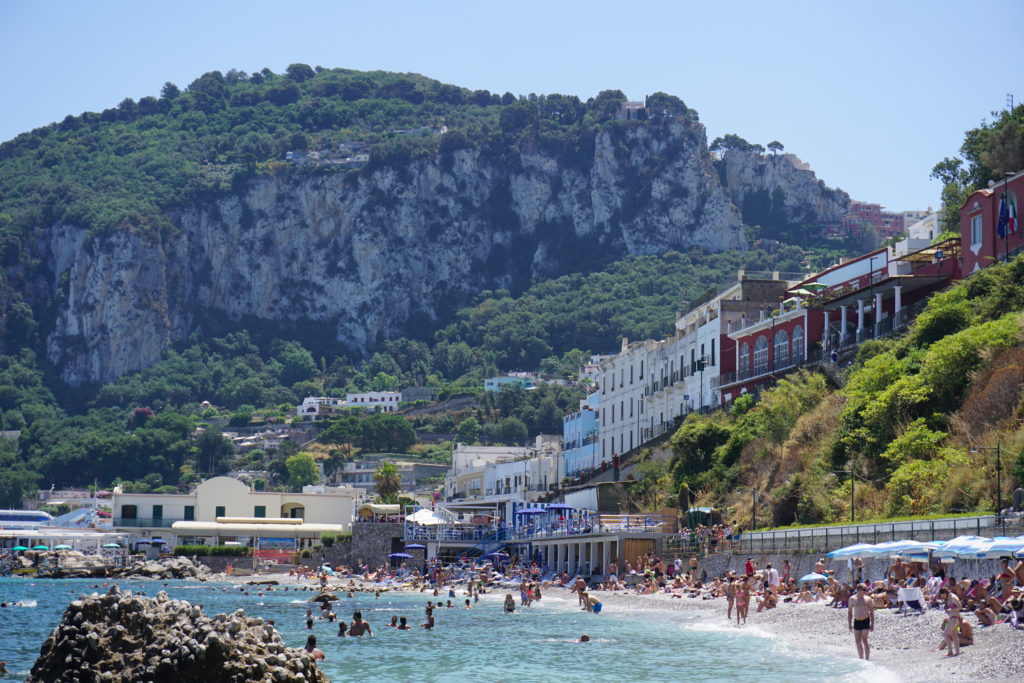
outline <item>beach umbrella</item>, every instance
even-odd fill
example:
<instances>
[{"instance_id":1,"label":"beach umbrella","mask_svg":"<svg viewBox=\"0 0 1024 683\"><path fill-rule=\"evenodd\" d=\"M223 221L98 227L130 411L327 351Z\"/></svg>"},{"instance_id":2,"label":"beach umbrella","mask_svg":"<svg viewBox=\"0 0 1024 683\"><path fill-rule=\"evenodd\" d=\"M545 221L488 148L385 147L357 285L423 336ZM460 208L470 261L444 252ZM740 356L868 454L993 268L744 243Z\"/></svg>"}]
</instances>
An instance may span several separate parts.
<instances>
[{"instance_id":1,"label":"beach umbrella","mask_svg":"<svg viewBox=\"0 0 1024 683\"><path fill-rule=\"evenodd\" d=\"M850 558L867 557L872 556L875 546L867 543L859 543L853 545L838 549L827 554L828 558Z\"/></svg>"},{"instance_id":2,"label":"beach umbrella","mask_svg":"<svg viewBox=\"0 0 1024 683\"><path fill-rule=\"evenodd\" d=\"M520 515L534 515L545 514L546 510L539 508L524 508L524 509L517 510L515 514Z\"/></svg>"},{"instance_id":3,"label":"beach umbrella","mask_svg":"<svg viewBox=\"0 0 1024 683\"><path fill-rule=\"evenodd\" d=\"M12 548L12 551L25 551L29 550L29 548L21 545L19 545Z\"/></svg>"},{"instance_id":4,"label":"beach umbrella","mask_svg":"<svg viewBox=\"0 0 1024 683\"><path fill-rule=\"evenodd\" d=\"M880 557L888 556L893 557L913 555L927 555L928 552L942 545L940 542L921 542L909 540L901 540L882 543L876 545L871 553L873 556Z\"/></svg>"},{"instance_id":5,"label":"beach umbrella","mask_svg":"<svg viewBox=\"0 0 1024 683\"><path fill-rule=\"evenodd\" d=\"M49 550L48 546L39 544L41 545L34 546L32 550Z\"/></svg>"},{"instance_id":6,"label":"beach umbrella","mask_svg":"<svg viewBox=\"0 0 1024 683\"><path fill-rule=\"evenodd\" d=\"M119 544L115 543L108 543L101 546L104 548L118 548L122 547Z\"/></svg>"},{"instance_id":7,"label":"beach umbrella","mask_svg":"<svg viewBox=\"0 0 1024 683\"><path fill-rule=\"evenodd\" d=\"M59 545L54 546L54 550L69 550L73 548L69 545L61 544Z\"/></svg>"},{"instance_id":8,"label":"beach umbrella","mask_svg":"<svg viewBox=\"0 0 1024 683\"><path fill-rule=\"evenodd\" d=\"M548 506L547 510L558 510L569 511L575 509L573 506L562 503L556 503Z\"/></svg>"},{"instance_id":9,"label":"beach umbrella","mask_svg":"<svg viewBox=\"0 0 1024 683\"><path fill-rule=\"evenodd\" d=\"M402 558L411 559L412 557L413 556L407 553L392 553L387 556L393 558Z\"/></svg>"},{"instance_id":10,"label":"beach umbrella","mask_svg":"<svg viewBox=\"0 0 1024 683\"><path fill-rule=\"evenodd\" d=\"M827 580L827 577L821 574L817 573L811 573L802 577L799 581L803 582L822 581Z\"/></svg>"},{"instance_id":11,"label":"beach umbrella","mask_svg":"<svg viewBox=\"0 0 1024 683\"><path fill-rule=\"evenodd\" d=\"M967 535L958 537L939 545L933 552L933 556L940 559L945 558L969 557L974 558L978 552L982 550L983 545L987 544L991 539L983 537Z\"/></svg>"},{"instance_id":12,"label":"beach umbrella","mask_svg":"<svg viewBox=\"0 0 1024 683\"><path fill-rule=\"evenodd\" d=\"M981 545L975 556L980 559L997 559L1001 557L1018 556L1024 552L1024 535L1017 537L997 537L986 543Z\"/></svg>"},{"instance_id":13,"label":"beach umbrella","mask_svg":"<svg viewBox=\"0 0 1024 683\"><path fill-rule=\"evenodd\" d=\"M412 544L407 544L403 547L407 550L412 549L424 549L427 547L423 545L415 543L410 543Z\"/></svg>"},{"instance_id":14,"label":"beach umbrella","mask_svg":"<svg viewBox=\"0 0 1024 683\"><path fill-rule=\"evenodd\" d=\"M803 289L812 290L820 290L825 289L829 287L829 285L823 283L817 282L811 283L804 283L802 286Z\"/></svg>"}]
</instances>

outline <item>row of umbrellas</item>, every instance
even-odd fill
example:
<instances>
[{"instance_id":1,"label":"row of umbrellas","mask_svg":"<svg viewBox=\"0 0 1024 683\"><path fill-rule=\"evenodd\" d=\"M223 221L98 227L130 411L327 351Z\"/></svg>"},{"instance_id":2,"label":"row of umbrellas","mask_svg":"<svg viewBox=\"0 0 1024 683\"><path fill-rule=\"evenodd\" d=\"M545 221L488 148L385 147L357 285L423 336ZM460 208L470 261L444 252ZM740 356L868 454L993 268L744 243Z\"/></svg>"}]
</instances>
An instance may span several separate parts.
<instances>
[{"instance_id":1,"label":"row of umbrellas","mask_svg":"<svg viewBox=\"0 0 1024 683\"><path fill-rule=\"evenodd\" d=\"M10 550L17 552L32 550L43 551L52 550L48 546L40 544L31 548L21 545L15 546ZM71 550L72 546L64 544L54 545L53 550ZM115 543L109 543L101 546L105 548L120 548L121 546Z\"/></svg>"},{"instance_id":2,"label":"row of umbrellas","mask_svg":"<svg viewBox=\"0 0 1024 683\"><path fill-rule=\"evenodd\" d=\"M907 540L893 541L876 544L859 543L827 553L830 558L909 557L927 557L930 553L933 558L951 561L955 559L997 559L1003 557L1011 557L1024 558L1024 535L1016 537L1001 537L991 538L976 536L961 536L948 541L923 542Z\"/></svg>"}]
</instances>

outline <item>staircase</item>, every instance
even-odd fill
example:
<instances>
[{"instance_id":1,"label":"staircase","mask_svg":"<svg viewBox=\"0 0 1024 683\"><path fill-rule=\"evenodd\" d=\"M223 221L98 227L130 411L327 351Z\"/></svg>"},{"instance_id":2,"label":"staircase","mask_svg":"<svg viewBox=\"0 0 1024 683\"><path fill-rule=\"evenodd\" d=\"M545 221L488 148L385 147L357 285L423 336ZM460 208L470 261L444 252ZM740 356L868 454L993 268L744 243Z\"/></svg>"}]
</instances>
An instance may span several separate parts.
<instances>
[{"instance_id":1,"label":"staircase","mask_svg":"<svg viewBox=\"0 0 1024 683\"><path fill-rule=\"evenodd\" d=\"M504 529L499 529L486 537L473 546L460 553L456 558L461 560L473 557L481 557L499 550L505 546L505 539L506 533Z\"/></svg>"},{"instance_id":2,"label":"staircase","mask_svg":"<svg viewBox=\"0 0 1024 683\"><path fill-rule=\"evenodd\" d=\"M834 383L837 388L841 389L846 385L847 381L845 373L834 363L830 360L822 360L819 366L820 370Z\"/></svg>"}]
</instances>

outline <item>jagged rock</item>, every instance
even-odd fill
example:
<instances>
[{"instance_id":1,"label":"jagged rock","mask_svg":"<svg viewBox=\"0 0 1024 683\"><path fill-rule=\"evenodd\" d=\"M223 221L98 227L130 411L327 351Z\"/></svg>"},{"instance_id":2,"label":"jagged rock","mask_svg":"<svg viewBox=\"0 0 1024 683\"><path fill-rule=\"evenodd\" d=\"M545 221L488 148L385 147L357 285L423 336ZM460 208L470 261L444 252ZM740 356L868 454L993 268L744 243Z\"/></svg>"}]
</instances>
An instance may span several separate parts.
<instances>
[{"instance_id":1,"label":"jagged rock","mask_svg":"<svg viewBox=\"0 0 1024 683\"><path fill-rule=\"evenodd\" d=\"M726 190L735 205L742 210L752 196L758 193L763 195L762 199L771 199L776 192L780 190L787 221L796 224L819 224L840 219L846 211L850 202L850 196L841 190L829 188L817 178L814 172L793 155L765 155L754 151L730 149L718 163ZM763 218L744 214L744 218L751 224L760 222Z\"/></svg>"},{"instance_id":2,"label":"jagged rock","mask_svg":"<svg viewBox=\"0 0 1024 683\"><path fill-rule=\"evenodd\" d=\"M200 563L193 563L189 557L175 557L158 560L138 560L114 572L113 576L165 579L183 579L190 578L203 579L211 573L208 567Z\"/></svg>"},{"instance_id":3,"label":"jagged rock","mask_svg":"<svg viewBox=\"0 0 1024 683\"><path fill-rule=\"evenodd\" d=\"M334 601L340 600L336 593L329 592L322 592L311 600L315 602Z\"/></svg>"},{"instance_id":4,"label":"jagged rock","mask_svg":"<svg viewBox=\"0 0 1024 683\"><path fill-rule=\"evenodd\" d=\"M305 651L274 646L280 635L261 619L250 619L239 609L229 619L225 614L210 619L188 602L171 600L163 591L156 598L136 597L129 592L122 593L115 586L105 595L82 596L68 605L60 623L46 640L27 680L33 683L47 681L83 682L101 680L146 681L172 680L187 683L239 683L251 681L309 681L319 683L329 681ZM185 632L196 634L185 638Z\"/></svg>"},{"instance_id":5,"label":"jagged rock","mask_svg":"<svg viewBox=\"0 0 1024 683\"><path fill-rule=\"evenodd\" d=\"M723 189L706 145L705 130L698 122L674 119L606 128L570 157L537 143L500 157L474 148L356 174L297 172L257 177L227 196L198 206L182 207L169 217L174 227L164 231L125 229L102 234L80 225L50 225L37 249L53 275L40 299L47 302L61 293L53 327L47 337L47 355L70 384L109 380L154 363L173 342L188 337L207 315L228 320L257 319L284 324L307 320L330 327L337 339L352 349L365 349L377 338L404 333L411 318L436 318L445 306L483 290L524 284L527 279L580 271L582 259L613 258L695 247L716 251L746 246L740 214ZM317 291L316 297L296 297L297 291Z\"/></svg>"}]
</instances>

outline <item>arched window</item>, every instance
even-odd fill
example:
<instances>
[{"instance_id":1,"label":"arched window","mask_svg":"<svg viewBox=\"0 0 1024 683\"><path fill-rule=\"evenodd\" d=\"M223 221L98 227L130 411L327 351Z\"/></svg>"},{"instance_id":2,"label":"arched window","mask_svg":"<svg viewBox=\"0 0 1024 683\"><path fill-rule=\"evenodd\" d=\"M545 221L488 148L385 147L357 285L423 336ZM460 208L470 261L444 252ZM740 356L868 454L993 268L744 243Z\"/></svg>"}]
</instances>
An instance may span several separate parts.
<instances>
[{"instance_id":1,"label":"arched window","mask_svg":"<svg viewBox=\"0 0 1024 683\"><path fill-rule=\"evenodd\" d=\"M792 355L795 362L802 362L804 357L804 334L802 326L798 325L794 328L792 342Z\"/></svg>"},{"instance_id":2,"label":"arched window","mask_svg":"<svg viewBox=\"0 0 1024 683\"><path fill-rule=\"evenodd\" d=\"M753 359L754 365L754 374L762 374L768 371L768 342L767 337L762 335L758 337L755 343Z\"/></svg>"},{"instance_id":3,"label":"arched window","mask_svg":"<svg viewBox=\"0 0 1024 683\"><path fill-rule=\"evenodd\" d=\"M744 377L748 375L750 371L750 349L748 344L745 341L740 348L738 371L739 377Z\"/></svg>"},{"instance_id":4,"label":"arched window","mask_svg":"<svg viewBox=\"0 0 1024 683\"><path fill-rule=\"evenodd\" d=\"M786 368L789 364L789 338L786 330L779 330L774 337L774 368Z\"/></svg>"}]
</instances>

